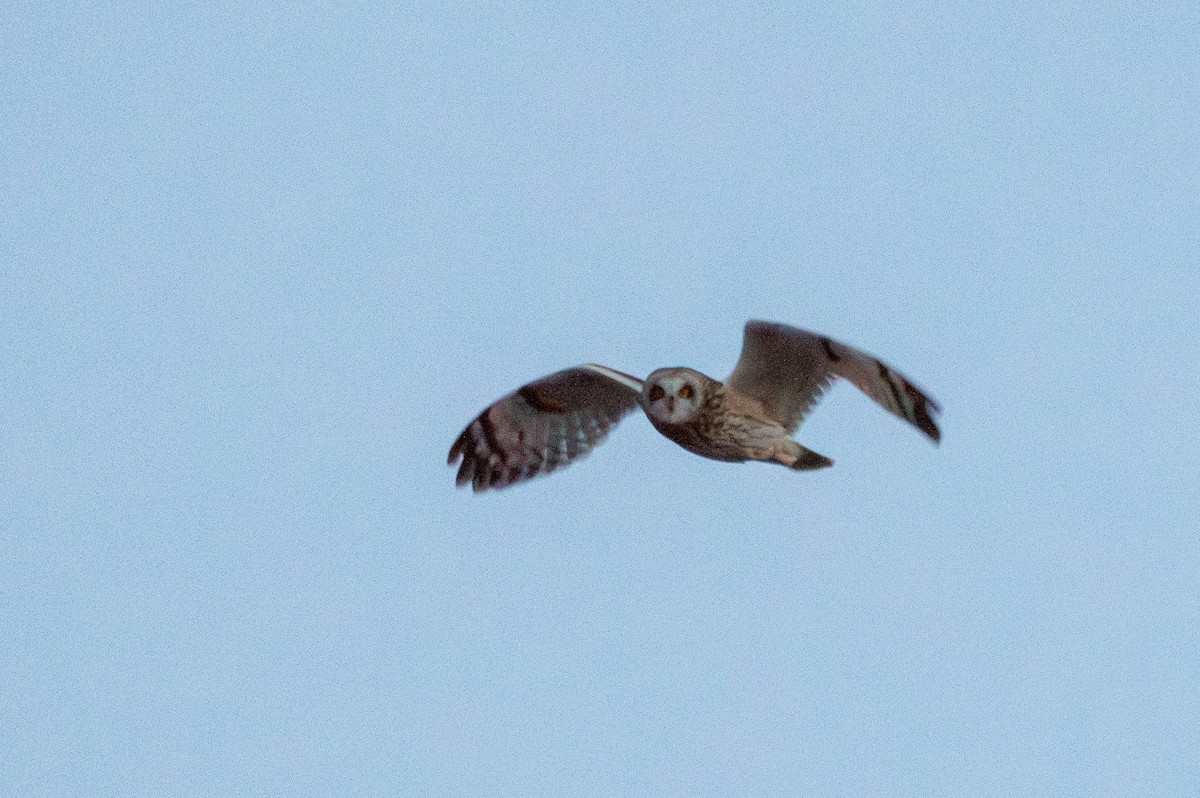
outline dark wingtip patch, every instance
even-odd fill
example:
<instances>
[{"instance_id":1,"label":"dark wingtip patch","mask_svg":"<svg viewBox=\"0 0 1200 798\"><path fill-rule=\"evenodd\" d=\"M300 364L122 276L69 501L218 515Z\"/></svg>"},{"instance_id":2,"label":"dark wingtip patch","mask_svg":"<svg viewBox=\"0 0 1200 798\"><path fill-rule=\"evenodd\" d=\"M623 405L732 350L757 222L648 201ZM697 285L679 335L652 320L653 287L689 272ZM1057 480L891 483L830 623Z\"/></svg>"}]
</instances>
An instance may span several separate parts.
<instances>
[{"instance_id":1,"label":"dark wingtip patch","mask_svg":"<svg viewBox=\"0 0 1200 798\"><path fill-rule=\"evenodd\" d=\"M465 450L465 446L469 438L469 426L458 437L452 445L449 451L447 462L448 465L453 465L462 457Z\"/></svg>"},{"instance_id":2,"label":"dark wingtip patch","mask_svg":"<svg viewBox=\"0 0 1200 798\"><path fill-rule=\"evenodd\" d=\"M913 423L936 443L940 443L941 432L931 414L940 412L940 408L937 403L927 397L914 387L906 383L905 388L912 401L913 411Z\"/></svg>"},{"instance_id":3,"label":"dark wingtip patch","mask_svg":"<svg viewBox=\"0 0 1200 798\"><path fill-rule=\"evenodd\" d=\"M941 433L939 429L924 405L919 405L915 410L916 418L915 420L918 427L924 432L936 443L940 443Z\"/></svg>"},{"instance_id":4,"label":"dark wingtip patch","mask_svg":"<svg viewBox=\"0 0 1200 798\"><path fill-rule=\"evenodd\" d=\"M804 451L789 467L794 470L812 470L830 467L835 463L832 459L808 449L804 449Z\"/></svg>"},{"instance_id":5,"label":"dark wingtip patch","mask_svg":"<svg viewBox=\"0 0 1200 798\"><path fill-rule=\"evenodd\" d=\"M940 443L941 433L927 413L919 412L916 424L935 444Z\"/></svg>"}]
</instances>

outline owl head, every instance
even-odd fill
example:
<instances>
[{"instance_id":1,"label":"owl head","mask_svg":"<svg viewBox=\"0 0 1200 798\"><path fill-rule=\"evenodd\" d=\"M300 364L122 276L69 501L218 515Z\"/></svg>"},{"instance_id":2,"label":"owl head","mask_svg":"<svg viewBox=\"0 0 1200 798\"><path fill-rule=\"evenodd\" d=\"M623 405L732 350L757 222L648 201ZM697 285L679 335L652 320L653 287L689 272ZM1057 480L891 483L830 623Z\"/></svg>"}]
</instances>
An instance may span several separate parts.
<instances>
[{"instance_id":1,"label":"owl head","mask_svg":"<svg viewBox=\"0 0 1200 798\"><path fill-rule=\"evenodd\" d=\"M649 375L642 386L642 398L647 413L653 420L667 424L681 424L692 420L702 407L709 378L690 368L676 367L656 370Z\"/></svg>"}]
</instances>

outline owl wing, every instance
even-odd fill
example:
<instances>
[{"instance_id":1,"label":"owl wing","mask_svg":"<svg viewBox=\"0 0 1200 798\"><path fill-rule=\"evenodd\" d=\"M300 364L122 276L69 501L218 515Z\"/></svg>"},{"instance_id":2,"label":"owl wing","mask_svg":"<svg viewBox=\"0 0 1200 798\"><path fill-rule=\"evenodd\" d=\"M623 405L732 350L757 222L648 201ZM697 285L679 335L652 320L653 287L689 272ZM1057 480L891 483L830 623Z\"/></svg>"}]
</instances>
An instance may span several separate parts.
<instances>
[{"instance_id":1,"label":"owl wing","mask_svg":"<svg viewBox=\"0 0 1200 798\"><path fill-rule=\"evenodd\" d=\"M752 396L764 402L791 433L836 377L844 377L885 408L915 426L936 442L940 440L940 432L932 417L941 411L937 403L891 367L871 355L821 335L785 325L760 321L749 321L745 326L742 353L726 384L735 391Z\"/></svg>"},{"instance_id":2,"label":"owl wing","mask_svg":"<svg viewBox=\"0 0 1200 798\"><path fill-rule=\"evenodd\" d=\"M475 491L504 487L555 469L585 455L605 438L609 430L625 415L638 406L642 381L632 376L595 364L586 364L554 373L525 385L489 406L465 428L450 449L448 463L452 465L463 458L455 480L458 486L471 482Z\"/></svg>"}]
</instances>

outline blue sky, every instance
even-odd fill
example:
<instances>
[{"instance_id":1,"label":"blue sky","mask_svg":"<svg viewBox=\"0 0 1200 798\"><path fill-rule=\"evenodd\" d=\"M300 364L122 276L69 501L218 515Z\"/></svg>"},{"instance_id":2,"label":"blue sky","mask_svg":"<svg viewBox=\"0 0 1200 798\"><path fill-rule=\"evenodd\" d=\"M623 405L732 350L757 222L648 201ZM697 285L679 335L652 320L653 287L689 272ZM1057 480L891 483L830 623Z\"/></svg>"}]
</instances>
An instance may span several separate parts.
<instances>
[{"instance_id":1,"label":"blue sky","mask_svg":"<svg viewBox=\"0 0 1200 798\"><path fill-rule=\"evenodd\" d=\"M1193 4L878 4L670 7L622 4L261 5L13 4L0 27L0 264L0 479L0 793L18 795L854 796L1182 795L1200 782L1200 572L1197 392L1200 270L1200 16ZM938 448L843 384L831 391L797 437L838 464L818 473L707 461L684 452L632 416L586 461L503 493L456 492L445 451L484 405L529 379L587 360L639 374L685 364L722 379L736 361L743 321L757 316L814 329L876 353L929 390L946 409Z\"/></svg>"}]
</instances>

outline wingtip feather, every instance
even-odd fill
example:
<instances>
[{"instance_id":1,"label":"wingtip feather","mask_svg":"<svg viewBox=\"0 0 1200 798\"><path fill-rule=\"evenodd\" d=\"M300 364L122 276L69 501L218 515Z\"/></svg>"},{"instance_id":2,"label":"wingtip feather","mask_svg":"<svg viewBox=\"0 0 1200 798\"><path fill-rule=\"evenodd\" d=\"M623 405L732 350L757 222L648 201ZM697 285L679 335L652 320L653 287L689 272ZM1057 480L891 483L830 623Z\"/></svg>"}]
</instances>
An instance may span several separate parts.
<instances>
[{"instance_id":1,"label":"wingtip feather","mask_svg":"<svg viewBox=\"0 0 1200 798\"><path fill-rule=\"evenodd\" d=\"M941 436L941 431L934 420L933 416L940 413L940 406L926 396L924 402L917 404L914 408L915 417L913 423L936 444L940 444Z\"/></svg>"}]
</instances>

